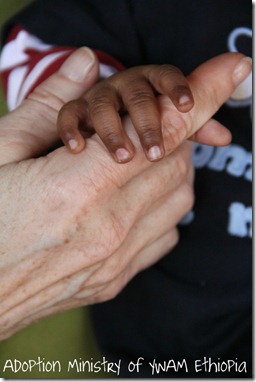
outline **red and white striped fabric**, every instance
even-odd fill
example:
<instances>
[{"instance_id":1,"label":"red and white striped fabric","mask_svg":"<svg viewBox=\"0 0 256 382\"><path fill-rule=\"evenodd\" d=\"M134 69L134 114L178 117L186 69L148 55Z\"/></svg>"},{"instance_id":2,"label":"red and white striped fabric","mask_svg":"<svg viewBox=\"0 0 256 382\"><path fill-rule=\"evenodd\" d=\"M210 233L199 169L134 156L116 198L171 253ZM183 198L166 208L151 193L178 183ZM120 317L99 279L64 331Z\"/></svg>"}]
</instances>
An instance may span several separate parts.
<instances>
[{"instance_id":1,"label":"red and white striped fabric","mask_svg":"<svg viewBox=\"0 0 256 382\"><path fill-rule=\"evenodd\" d=\"M17 25L11 32L8 39L1 52L0 59L0 72L2 80L8 108L12 110L20 104L36 86L56 71L67 58L77 47L59 46L48 45L38 38L32 35ZM125 69L118 61L101 51L94 50L100 62L100 78L105 78L120 70Z\"/></svg>"}]
</instances>

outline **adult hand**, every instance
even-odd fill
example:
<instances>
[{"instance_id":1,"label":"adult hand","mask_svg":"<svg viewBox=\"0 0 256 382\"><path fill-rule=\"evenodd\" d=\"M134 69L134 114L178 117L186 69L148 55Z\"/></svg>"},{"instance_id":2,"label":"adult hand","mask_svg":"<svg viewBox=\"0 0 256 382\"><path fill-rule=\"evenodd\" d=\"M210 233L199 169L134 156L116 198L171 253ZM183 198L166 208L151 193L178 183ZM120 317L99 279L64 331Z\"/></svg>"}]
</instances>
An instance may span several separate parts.
<instances>
[{"instance_id":1,"label":"adult hand","mask_svg":"<svg viewBox=\"0 0 256 382\"><path fill-rule=\"evenodd\" d=\"M40 155L51 147L59 138L56 127L57 115L64 103L80 96L98 80L99 68L97 58L89 48L80 48L67 60L57 73L43 83L15 110L2 118L0 129L0 165L33 157ZM206 124L193 129L185 127L187 122L190 127L189 117L194 113L188 113L181 116L174 112L172 117L166 121L167 129L173 136L174 142L178 134L180 138L175 144L187 137L200 143L215 145L227 145L230 141L231 135L227 129L214 120L204 121L204 112L202 112L202 119ZM193 92L200 90L200 94L196 95L202 100L192 108L194 112L202 107L204 102L204 91L208 94L207 83L207 78L215 66L213 60L211 65L200 67L199 73L201 77L201 88L197 82L197 69L189 77L189 82ZM212 101L216 111L229 95L229 87L224 88L226 81L225 77L220 75L220 81L224 81L215 93L213 89ZM242 70L237 70L236 86L243 78L243 69L247 73L250 63L244 65ZM226 61L227 54L218 58L219 65L218 70L230 64ZM232 57L238 61L242 56L234 53ZM171 103L167 100L166 104L168 109ZM223 96L219 89L224 89ZM195 81L197 88L192 87ZM185 124L181 118L185 117ZM219 86L216 80L215 87ZM184 123L185 128L181 128Z\"/></svg>"},{"instance_id":2,"label":"adult hand","mask_svg":"<svg viewBox=\"0 0 256 382\"><path fill-rule=\"evenodd\" d=\"M169 128L169 118L175 118L174 107L163 98L160 102L163 109L164 132L167 152L174 152L161 161L153 164L147 161L140 149L135 132L128 118L124 123L138 150L134 160L122 166L114 162L97 136L88 140L86 150L77 155L69 154L65 148L61 148L44 157L6 164L0 170L1 246L0 268L1 272L0 337L4 338L39 318L70 308L102 301L114 297L135 274L157 261L177 242L176 224L191 207L193 199L192 184L193 173L190 162L189 142L174 150L184 137L193 134L202 126L233 91L235 87L232 76L235 67L241 59L241 55L233 54L214 59L200 67L191 78L197 108L185 116L181 126L187 133L181 135L178 129L177 139ZM200 90L203 81L208 91Z\"/></svg>"},{"instance_id":3,"label":"adult hand","mask_svg":"<svg viewBox=\"0 0 256 382\"><path fill-rule=\"evenodd\" d=\"M82 95L87 90L98 80L99 74L99 67L97 58L91 50L87 48L80 48L72 54L55 74L38 86L20 106L13 111L2 117L0 129L0 165L33 157L40 155L54 145L58 139L56 124L59 109L67 102Z\"/></svg>"}]
</instances>

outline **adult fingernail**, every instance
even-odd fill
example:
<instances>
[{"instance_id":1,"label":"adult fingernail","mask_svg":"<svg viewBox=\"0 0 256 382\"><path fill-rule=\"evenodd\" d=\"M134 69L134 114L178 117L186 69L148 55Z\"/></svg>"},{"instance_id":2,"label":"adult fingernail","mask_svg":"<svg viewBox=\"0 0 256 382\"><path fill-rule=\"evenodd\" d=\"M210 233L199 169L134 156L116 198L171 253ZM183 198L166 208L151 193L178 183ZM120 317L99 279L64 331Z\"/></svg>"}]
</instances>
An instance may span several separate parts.
<instances>
[{"instance_id":1,"label":"adult fingernail","mask_svg":"<svg viewBox=\"0 0 256 382\"><path fill-rule=\"evenodd\" d=\"M83 47L71 54L61 67L60 72L65 76L71 80L75 82L82 82L88 75L92 67L95 63L95 57L92 51L89 48Z\"/></svg>"},{"instance_id":2,"label":"adult fingernail","mask_svg":"<svg viewBox=\"0 0 256 382\"><path fill-rule=\"evenodd\" d=\"M252 61L251 57L243 57L240 61L236 66L233 72L233 79L235 86L237 86L241 84L248 76L251 73L252 69Z\"/></svg>"},{"instance_id":3,"label":"adult fingernail","mask_svg":"<svg viewBox=\"0 0 256 382\"><path fill-rule=\"evenodd\" d=\"M252 71L240 84L235 90L231 96L230 98L233 100L237 101L241 100L245 100L251 97L252 97Z\"/></svg>"}]
</instances>

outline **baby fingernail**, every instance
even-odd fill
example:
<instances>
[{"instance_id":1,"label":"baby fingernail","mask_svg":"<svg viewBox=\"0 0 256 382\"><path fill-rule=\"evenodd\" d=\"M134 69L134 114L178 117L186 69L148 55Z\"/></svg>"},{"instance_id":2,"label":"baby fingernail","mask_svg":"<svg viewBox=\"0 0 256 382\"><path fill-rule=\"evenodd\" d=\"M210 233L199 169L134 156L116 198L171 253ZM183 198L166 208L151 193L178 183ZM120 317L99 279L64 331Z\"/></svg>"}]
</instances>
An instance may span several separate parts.
<instances>
[{"instance_id":1,"label":"baby fingernail","mask_svg":"<svg viewBox=\"0 0 256 382\"><path fill-rule=\"evenodd\" d=\"M118 162L123 163L121 162L125 162L131 158L131 153L130 155L129 151L124 148L118 148L115 153L116 157Z\"/></svg>"},{"instance_id":2,"label":"baby fingernail","mask_svg":"<svg viewBox=\"0 0 256 382\"><path fill-rule=\"evenodd\" d=\"M245 57L240 60L240 61L236 66L233 72L233 80L235 85L237 86L243 82L251 72L252 70L252 58L250 57Z\"/></svg>"},{"instance_id":3,"label":"baby fingernail","mask_svg":"<svg viewBox=\"0 0 256 382\"><path fill-rule=\"evenodd\" d=\"M68 144L71 150L75 150L77 148L78 144L78 142L74 139L70 139L68 142Z\"/></svg>"},{"instance_id":4,"label":"baby fingernail","mask_svg":"<svg viewBox=\"0 0 256 382\"><path fill-rule=\"evenodd\" d=\"M190 97L187 95L186 94L182 95L179 99L179 105L181 106L191 103L192 101Z\"/></svg>"},{"instance_id":5,"label":"baby fingernail","mask_svg":"<svg viewBox=\"0 0 256 382\"><path fill-rule=\"evenodd\" d=\"M147 154L149 159L153 161L157 160L161 158L162 158L163 154L162 151L159 146L155 145L156 146L152 146L148 151Z\"/></svg>"}]
</instances>

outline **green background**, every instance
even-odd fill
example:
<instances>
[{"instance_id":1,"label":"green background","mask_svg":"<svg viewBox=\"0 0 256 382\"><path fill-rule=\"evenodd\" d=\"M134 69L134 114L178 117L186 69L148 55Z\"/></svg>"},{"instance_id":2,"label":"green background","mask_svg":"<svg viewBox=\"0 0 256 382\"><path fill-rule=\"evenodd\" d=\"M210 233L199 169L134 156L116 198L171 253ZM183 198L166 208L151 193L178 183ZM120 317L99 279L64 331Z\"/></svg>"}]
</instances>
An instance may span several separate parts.
<instances>
[{"instance_id":1,"label":"green background","mask_svg":"<svg viewBox=\"0 0 256 382\"><path fill-rule=\"evenodd\" d=\"M67 373L66 368L68 361L82 358L82 360L101 360L102 356L99 352L94 338L88 308L76 309L51 317L45 319L19 332L9 339L0 342L0 378L9 378L13 379L20 378L30 379L37 378L82 378L104 378L113 376L98 373L92 374L76 373L74 370ZM2 372L7 360L16 358L21 361L33 360L37 360L38 357L45 358L45 362L59 360L62 366L61 373L46 373L35 371L28 373L21 372L14 373L8 368L6 372ZM7 18L30 2L30 0L0 0L0 28ZM0 116L7 112L2 90L0 85Z\"/></svg>"},{"instance_id":2,"label":"green background","mask_svg":"<svg viewBox=\"0 0 256 382\"><path fill-rule=\"evenodd\" d=\"M10 17L11 15L20 9L21 9L27 4L31 1L29 0L0 0L0 28L6 19ZM0 115L3 115L7 110L5 102L3 95L2 89L0 86Z\"/></svg>"}]
</instances>

